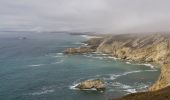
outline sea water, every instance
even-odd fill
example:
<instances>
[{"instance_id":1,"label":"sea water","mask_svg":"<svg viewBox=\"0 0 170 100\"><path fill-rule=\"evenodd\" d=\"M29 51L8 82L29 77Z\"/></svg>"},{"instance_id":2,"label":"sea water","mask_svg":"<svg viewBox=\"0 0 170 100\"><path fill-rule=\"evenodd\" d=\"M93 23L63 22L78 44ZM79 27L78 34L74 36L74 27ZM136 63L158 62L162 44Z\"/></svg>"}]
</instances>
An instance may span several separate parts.
<instances>
[{"instance_id":1,"label":"sea water","mask_svg":"<svg viewBox=\"0 0 170 100\"><path fill-rule=\"evenodd\" d=\"M143 65L138 65L127 63L123 61L115 59L109 55L103 54L91 53L93 54L71 55L64 55L63 52L66 48L73 47L77 47L84 44L80 42L87 40L84 36L76 35L70 35L66 33L62 32L11 32L0 32L0 100L107 100L111 98L116 98L128 94L147 90L148 86L152 84L157 78L160 72L159 69ZM77 84L87 79L95 79L98 78L104 81L106 85L106 90L102 92L93 90L78 90L73 87Z\"/></svg>"}]
</instances>

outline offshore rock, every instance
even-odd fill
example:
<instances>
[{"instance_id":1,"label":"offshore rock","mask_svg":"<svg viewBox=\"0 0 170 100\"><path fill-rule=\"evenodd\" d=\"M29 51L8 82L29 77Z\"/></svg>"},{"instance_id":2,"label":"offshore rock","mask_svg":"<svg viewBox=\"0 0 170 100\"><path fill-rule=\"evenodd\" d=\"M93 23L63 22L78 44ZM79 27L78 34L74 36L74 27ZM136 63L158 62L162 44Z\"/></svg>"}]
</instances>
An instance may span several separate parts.
<instances>
[{"instance_id":1,"label":"offshore rock","mask_svg":"<svg viewBox=\"0 0 170 100\"><path fill-rule=\"evenodd\" d=\"M105 85L104 82L99 79L95 79L91 80L87 80L82 82L75 87L82 90L87 89L95 89L101 91L99 90L104 90L105 89Z\"/></svg>"}]
</instances>

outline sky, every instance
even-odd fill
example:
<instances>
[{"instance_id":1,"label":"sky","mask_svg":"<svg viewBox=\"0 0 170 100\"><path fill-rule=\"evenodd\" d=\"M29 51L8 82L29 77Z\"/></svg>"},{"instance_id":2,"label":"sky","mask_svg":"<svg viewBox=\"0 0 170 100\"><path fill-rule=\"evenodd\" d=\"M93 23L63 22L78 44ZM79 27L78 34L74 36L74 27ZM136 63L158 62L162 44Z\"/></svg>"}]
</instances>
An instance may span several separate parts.
<instances>
[{"instance_id":1,"label":"sky","mask_svg":"<svg viewBox=\"0 0 170 100\"><path fill-rule=\"evenodd\" d=\"M103 32L121 33L136 32L165 32L170 31L170 0L0 0L0 30L17 30L40 31L82 31Z\"/></svg>"}]
</instances>

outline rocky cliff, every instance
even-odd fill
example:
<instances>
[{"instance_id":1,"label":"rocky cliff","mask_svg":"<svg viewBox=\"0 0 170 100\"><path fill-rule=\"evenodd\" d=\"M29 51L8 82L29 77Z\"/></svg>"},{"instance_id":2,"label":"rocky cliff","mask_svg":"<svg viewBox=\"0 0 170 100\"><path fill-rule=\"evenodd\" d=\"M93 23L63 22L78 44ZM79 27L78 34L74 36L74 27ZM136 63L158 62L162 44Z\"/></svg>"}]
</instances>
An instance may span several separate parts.
<instances>
[{"instance_id":1,"label":"rocky cliff","mask_svg":"<svg viewBox=\"0 0 170 100\"><path fill-rule=\"evenodd\" d=\"M85 42L83 42L87 44L87 47L71 48L70 48L65 51L65 53L79 53L79 54L87 52L89 53L92 52L104 53L109 54L115 57L127 60L130 60L138 62L143 62L156 63L162 66L161 70L161 74L157 82L151 86L149 90L152 91L158 90L166 87L170 85L170 34L166 33L156 33L154 34L130 34L116 35L112 35L106 36L102 38L94 38L89 40Z\"/></svg>"}]
</instances>

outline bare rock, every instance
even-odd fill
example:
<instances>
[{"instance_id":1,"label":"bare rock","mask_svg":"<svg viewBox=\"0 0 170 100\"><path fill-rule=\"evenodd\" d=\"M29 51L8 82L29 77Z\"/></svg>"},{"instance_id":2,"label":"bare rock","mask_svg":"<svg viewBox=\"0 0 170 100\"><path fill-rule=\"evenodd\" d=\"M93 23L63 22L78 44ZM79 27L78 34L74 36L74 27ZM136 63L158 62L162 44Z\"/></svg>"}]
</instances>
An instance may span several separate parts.
<instances>
[{"instance_id":1,"label":"bare rock","mask_svg":"<svg viewBox=\"0 0 170 100\"><path fill-rule=\"evenodd\" d=\"M78 48L68 48L63 52L66 54L76 54L89 53L94 52L96 50L89 48L91 47L82 47Z\"/></svg>"},{"instance_id":2,"label":"bare rock","mask_svg":"<svg viewBox=\"0 0 170 100\"><path fill-rule=\"evenodd\" d=\"M96 79L92 80L87 80L82 82L75 87L78 88L82 90L85 89L95 89L101 91L99 90L104 90L105 89L105 85L104 82L99 79Z\"/></svg>"}]
</instances>

